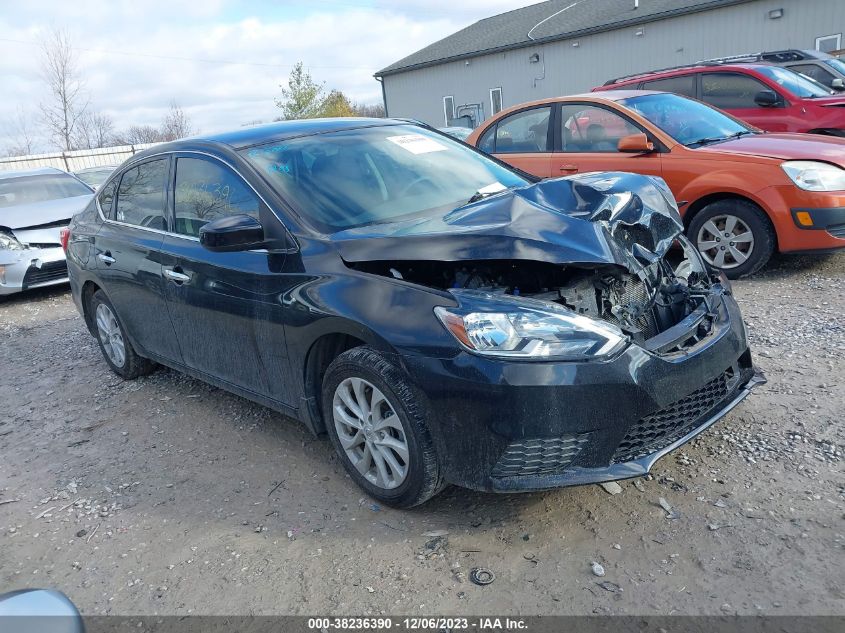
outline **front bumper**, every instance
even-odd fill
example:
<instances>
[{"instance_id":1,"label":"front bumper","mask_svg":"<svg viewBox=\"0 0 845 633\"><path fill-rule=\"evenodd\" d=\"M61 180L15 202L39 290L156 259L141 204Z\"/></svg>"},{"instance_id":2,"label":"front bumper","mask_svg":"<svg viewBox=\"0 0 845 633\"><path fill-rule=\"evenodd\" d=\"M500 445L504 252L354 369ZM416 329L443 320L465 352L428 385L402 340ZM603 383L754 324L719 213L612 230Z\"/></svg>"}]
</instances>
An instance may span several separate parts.
<instances>
[{"instance_id":1,"label":"front bumper","mask_svg":"<svg viewBox=\"0 0 845 633\"><path fill-rule=\"evenodd\" d=\"M693 348L681 354L657 355L633 344L615 358L601 362L569 363L495 361L464 352L451 359L405 357L406 368L425 394L431 415L428 420L448 482L475 489L502 492L541 490L645 475L658 459L702 432L742 401L763 378L753 367L739 310L731 295L724 295L711 333Z\"/></svg>"},{"instance_id":2,"label":"front bumper","mask_svg":"<svg viewBox=\"0 0 845 633\"><path fill-rule=\"evenodd\" d=\"M15 251L7 250L0 251L0 295L7 295L30 289L60 284L68 281L67 268L64 251L60 246L43 248L29 248Z\"/></svg>"},{"instance_id":3,"label":"front bumper","mask_svg":"<svg viewBox=\"0 0 845 633\"><path fill-rule=\"evenodd\" d=\"M765 189L757 194L765 208L775 211L770 216L777 233L779 252L827 252L845 248L845 192L812 192L802 190L795 186L777 185ZM812 225L802 224L802 220L806 221L808 215L812 219Z\"/></svg>"}]
</instances>

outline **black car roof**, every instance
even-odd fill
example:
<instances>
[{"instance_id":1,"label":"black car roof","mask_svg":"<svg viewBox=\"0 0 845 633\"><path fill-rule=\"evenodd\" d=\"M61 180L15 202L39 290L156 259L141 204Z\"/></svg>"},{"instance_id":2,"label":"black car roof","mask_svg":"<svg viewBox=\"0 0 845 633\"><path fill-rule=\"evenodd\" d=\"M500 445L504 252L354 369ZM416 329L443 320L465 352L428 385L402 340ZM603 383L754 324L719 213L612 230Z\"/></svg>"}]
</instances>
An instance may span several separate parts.
<instances>
[{"instance_id":1,"label":"black car roof","mask_svg":"<svg viewBox=\"0 0 845 633\"><path fill-rule=\"evenodd\" d=\"M314 119L283 121L212 134L196 136L156 145L141 152L132 157L131 162L159 153L193 149L200 150L229 149L240 150L251 146L298 137L359 128L406 124L419 124L412 121L399 119L343 117L338 118Z\"/></svg>"}]
</instances>

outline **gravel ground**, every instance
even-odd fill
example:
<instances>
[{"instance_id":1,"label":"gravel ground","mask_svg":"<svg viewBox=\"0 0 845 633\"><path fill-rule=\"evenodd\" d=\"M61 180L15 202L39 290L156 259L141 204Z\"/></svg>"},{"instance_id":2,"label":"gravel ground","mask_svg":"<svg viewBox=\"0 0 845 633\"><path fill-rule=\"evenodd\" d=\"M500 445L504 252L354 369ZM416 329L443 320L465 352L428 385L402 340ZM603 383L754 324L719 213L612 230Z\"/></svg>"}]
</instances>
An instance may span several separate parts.
<instances>
[{"instance_id":1,"label":"gravel ground","mask_svg":"<svg viewBox=\"0 0 845 633\"><path fill-rule=\"evenodd\" d=\"M54 587L66 592L85 614L593 614L845 614L845 476L842 468L845 367L845 254L827 257L782 257L757 277L734 284L749 326L755 358L770 380L723 421L656 465L652 476L621 483L621 494L590 486L533 494L498 496L451 488L423 507L401 512L373 504L349 479L324 438L313 438L299 425L267 409L166 369L130 383L111 374L74 308L66 288L30 293L0 303L0 592L31 586ZM495 572L495 582L482 588L468 581L470 569L480 566Z\"/></svg>"}]
</instances>

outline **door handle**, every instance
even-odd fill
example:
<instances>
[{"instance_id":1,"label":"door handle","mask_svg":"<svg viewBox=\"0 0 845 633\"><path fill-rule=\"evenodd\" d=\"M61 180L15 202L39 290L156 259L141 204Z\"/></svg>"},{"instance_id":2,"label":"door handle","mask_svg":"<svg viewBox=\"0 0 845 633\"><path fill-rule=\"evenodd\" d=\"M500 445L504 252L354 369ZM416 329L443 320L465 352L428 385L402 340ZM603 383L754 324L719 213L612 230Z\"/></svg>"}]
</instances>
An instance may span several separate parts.
<instances>
[{"instance_id":1,"label":"door handle","mask_svg":"<svg viewBox=\"0 0 845 633\"><path fill-rule=\"evenodd\" d=\"M108 266L116 262L116 259L112 257L110 252L106 251L105 253L101 253L96 256L102 262Z\"/></svg>"},{"instance_id":2,"label":"door handle","mask_svg":"<svg viewBox=\"0 0 845 633\"><path fill-rule=\"evenodd\" d=\"M190 275L177 271L173 269L164 269L164 275L170 280L177 284L181 284L191 280Z\"/></svg>"},{"instance_id":3,"label":"door handle","mask_svg":"<svg viewBox=\"0 0 845 633\"><path fill-rule=\"evenodd\" d=\"M577 165L570 164L566 164L559 167L559 171L564 172L577 172L579 168L578 167Z\"/></svg>"}]
</instances>

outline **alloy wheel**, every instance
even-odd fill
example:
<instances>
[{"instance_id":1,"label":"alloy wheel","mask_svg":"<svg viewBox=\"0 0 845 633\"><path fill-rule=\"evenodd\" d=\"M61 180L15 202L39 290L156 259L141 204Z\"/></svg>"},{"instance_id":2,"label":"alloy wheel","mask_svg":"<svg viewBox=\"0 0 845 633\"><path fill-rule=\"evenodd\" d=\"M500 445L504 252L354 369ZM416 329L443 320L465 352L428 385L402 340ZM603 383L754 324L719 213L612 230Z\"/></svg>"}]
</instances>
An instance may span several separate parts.
<instances>
[{"instance_id":1,"label":"alloy wheel","mask_svg":"<svg viewBox=\"0 0 845 633\"><path fill-rule=\"evenodd\" d=\"M96 321L99 337L102 343L104 351L111 362L117 367L123 367L126 359L126 350L122 334L116 318L109 306L101 302L97 307L96 312Z\"/></svg>"},{"instance_id":2,"label":"alloy wheel","mask_svg":"<svg viewBox=\"0 0 845 633\"><path fill-rule=\"evenodd\" d=\"M736 216L724 214L715 216L704 223L698 232L696 239L697 248L708 263L720 269L730 269L735 268L745 263L751 255L754 247L754 237L752 231L744 221Z\"/></svg>"},{"instance_id":3,"label":"alloy wheel","mask_svg":"<svg viewBox=\"0 0 845 633\"><path fill-rule=\"evenodd\" d=\"M337 386L333 398L333 418L338 438L346 456L362 476L379 488L392 489L401 485L407 477L409 468L409 447L402 423L386 396L373 384L361 378L351 377L345 379Z\"/></svg>"}]
</instances>

